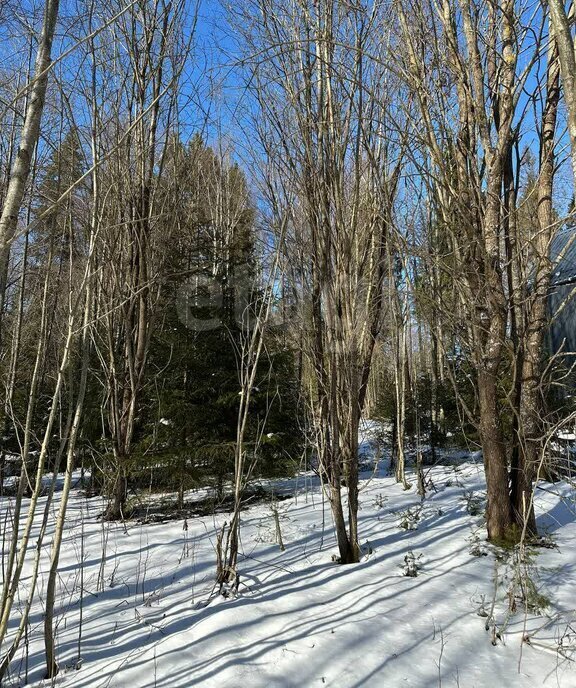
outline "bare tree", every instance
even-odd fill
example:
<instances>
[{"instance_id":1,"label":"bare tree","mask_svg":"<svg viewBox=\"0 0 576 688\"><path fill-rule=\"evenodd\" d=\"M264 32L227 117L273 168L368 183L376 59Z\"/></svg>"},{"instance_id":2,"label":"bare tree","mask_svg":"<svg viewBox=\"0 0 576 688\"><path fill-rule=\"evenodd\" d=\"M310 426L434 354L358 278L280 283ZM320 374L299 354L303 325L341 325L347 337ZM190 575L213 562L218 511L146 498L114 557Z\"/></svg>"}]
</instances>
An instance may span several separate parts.
<instances>
[{"instance_id":1,"label":"bare tree","mask_svg":"<svg viewBox=\"0 0 576 688\"><path fill-rule=\"evenodd\" d=\"M59 0L46 0L43 23L38 45L34 75L31 82L27 86L30 90L19 144L10 176L0 216L0 343L2 335L2 314L6 290L10 250L16 230L35 149L38 142L50 67L52 45L58 16Z\"/></svg>"},{"instance_id":2,"label":"bare tree","mask_svg":"<svg viewBox=\"0 0 576 688\"><path fill-rule=\"evenodd\" d=\"M253 65L252 80L260 112L260 139L270 163L276 168L277 183L269 192L275 203L285 209L290 218L286 259L298 281L295 289L300 291L304 349L306 356L319 467L328 480L328 489L341 563L357 562L360 555L357 515L358 505L358 429L365 398L374 347L381 325L384 303L382 289L386 274L386 246L392 230L394 200L401 167L401 148L396 127L392 125L391 74L384 68L387 45L381 44L382 32L389 31L387 15L379 3L364 7L347 5L331 0L285 5L271 0L246 3L237 22L245 25L246 61ZM342 492L343 484L347 489L347 507Z\"/></svg>"},{"instance_id":3,"label":"bare tree","mask_svg":"<svg viewBox=\"0 0 576 688\"><path fill-rule=\"evenodd\" d=\"M549 0L548 4L551 24L554 31L554 38L557 48L562 80L562 84L568 115L568 132L570 140L572 159L572 169L574 178L576 181L576 61L574 39L572 35L572 27L574 20L574 2L570 2L567 11L566 4L561 0Z\"/></svg>"},{"instance_id":4,"label":"bare tree","mask_svg":"<svg viewBox=\"0 0 576 688\"><path fill-rule=\"evenodd\" d=\"M102 220L107 226L102 232L97 251L103 269L98 296L99 303L96 317L101 324L98 330L100 361L105 371L106 400L109 434L113 459L110 474L111 499L104 516L108 521L122 518L127 492L127 482L138 403L145 374L152 322L161 282L155 232L167 229L160 219L162 210L157 192L177 94L177 81L184 62L179 60L179 37L182 5L162 1L138 3L113 26L115 64L120 68L111 76L119 87L114 104L115 120L106 135L114 152L100 178L101 192L108 199Z\"/></svg>"},{"instance_id":5,"label":"bare tree","mask_svg":"<svg viewBox=\"0 0 576 688\"><path fill-rule=\"evenodd\" d=\"M522 303L524 328L522 347L518 433L519 455L519 465L512 467L512 502L520 524L529 535L537 533L532 494L536 470L546 442L547 429L542 417L545 413L546 371L544 345L548 322L547 306L552 272L550 249L558 224L555 219L553 205L553 187L556 168L555 139L557 116L560 94L558 47L551 31L547 58L546 87L541 116L539 158L539 170L535 192L537 205L535 230L523 237L525 243L523 264L527 267L522 275L525 285L532 281L532 287L526 290Z\"/></svg>"},{"instance_id":6,"label":"bare tree","mask_svg":"<svg viewBox=\"0 0 576 688\"><path fill-rule=\"evenodd\" d=\"M230 523L228 529L224 528L218 539L218 562L217 581L222 589L225 584L237 590L239 578L238 561L240 534L240 525L242 502L247 484L257 465L261 441L265 428L263 423L260 428L257 437L248 448L246 438L248 424L251 412L251 402L258 377L259 364L265 351L267 331L274 299L274 286L278 276L279 259L283 242L283 226L279 231L277 244L267 274L263 295L252 302L248 302L242 313L240 339L237 353L240 388L240 400L237 417L236 440L234 451L234 506ZM279 219L280 225L285 224Z\"/></svg>"},{"instance_id":7,"label":"bare tree","mask_svg":"<svg viewBox=\"0 0 576 688\"><path fill-rule=\"evenodd\" d=\"M496 541L514 539L518 536L517 519L509 492L508 450L511 445L503 427L502 380L509 349L509 321L517 312L514 282L511 275L515 236L513 226L515 202L510 193L510 161L518 127L524 112L518 105L527 77L539 54L540 39L532 40L533 26L522 26L520 13L512 0L491 5L485 10L472 0L459 0L456 4L446 0L440 3L403 3L400 14L407 53L407 74L419 106L422 123L422 142L430 162L425 178L434 191L438 213L436 219L448 243L450 259L443 259L443 270L457 287L452 299L463 322L453 318L453 309L443 317L443 324L451 326L475 373L474 386L479 412L478 427L484 460L488 494L487 525L489 537ZM463 404L470 422L476 423L474 409ZM526 66L520 71L517 56L523 49ZM425 34L433 37L431 44L423 41Z\"/></svg>"}]
</instances>

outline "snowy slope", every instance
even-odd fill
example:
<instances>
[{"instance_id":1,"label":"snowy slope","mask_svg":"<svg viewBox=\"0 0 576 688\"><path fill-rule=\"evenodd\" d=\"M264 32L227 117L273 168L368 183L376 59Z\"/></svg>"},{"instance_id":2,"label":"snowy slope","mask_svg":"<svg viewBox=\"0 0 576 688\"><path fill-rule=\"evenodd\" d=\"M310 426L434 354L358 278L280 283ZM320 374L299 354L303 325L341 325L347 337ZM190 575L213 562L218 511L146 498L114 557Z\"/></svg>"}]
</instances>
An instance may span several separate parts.
<instances>
[{"instance_id":1,"label":"snowy slope","mask_svg":"<svg viewBox=\"0 0 576 688\"><path fill-rule=\"evenodd\" d=\"M576 686L576 667L567 659L576 643L576 526L568 489L563 499L558 486L546 485L538 493L537 512L558 548L535 550L530 569L535 588L549 603L541 614L525 613L521 602L510 616L508 591L515 572L513 552L498 555L484 543L481 523L483 471L475 456L463 464L430 469L428 495L423 505L413 489L405 491L383 472L362 474L360 524L366 555L360 564L342 568L330 560L335 550L328 505L323 502L319 487L310 477L282 484L293 496L278 503L285 551L276 544L270 504L258 504L246 510L243 521L240 596L230 600L213 594L215 532L227 515L189 520L155 524L102 524L95 520L103 505L99 498L87 500L76 490L71 502L62 559L58 616L59 661L70 668L56 679L58 685L78 687L174 688L194 686L253 687L338 686L427 687ZM37 605L29 635L28 680L37 685L52 685L43 681L42 608ZM81 668L77 671L80 586L84 587L82 607ZM13 686L25 672L25 647L13 665ZM411 555L419 568L417 577L404 576ZM107 542L107 558L102 562L103 542ZM491 615L494 589L498 598ZM85 561L81 580L79 563ZM526 633L531 644L521 642Z\"/></svg>"}]
</instances>

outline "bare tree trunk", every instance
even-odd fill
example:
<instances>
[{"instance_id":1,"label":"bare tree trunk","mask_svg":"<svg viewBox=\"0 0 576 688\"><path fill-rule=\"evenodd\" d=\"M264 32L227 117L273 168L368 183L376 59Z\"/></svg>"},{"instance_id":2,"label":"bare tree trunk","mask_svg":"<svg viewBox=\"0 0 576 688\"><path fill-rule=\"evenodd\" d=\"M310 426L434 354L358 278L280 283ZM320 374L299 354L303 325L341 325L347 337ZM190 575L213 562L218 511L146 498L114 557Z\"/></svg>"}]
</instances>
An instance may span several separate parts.
<instances>
[{"instance_id":1,"label":"bare tree trunk","mask_svg":"<svg viewBox=\"0 0 576 688\"><path fill-rule=\"evenodd\" d=\"M400 15L414 90L424 125L423 140L436 173L431 188L438 201L438 219L453 257L442 265L454 285L454 305L462 308L465 320L464 327L452 313L438 312L444 323L452 327L456 346L464 345L465 354L474 371L480 418L459 398L469 420L478 427L483 453L488 494L487 521L489 539L514 540L517 536L509 491L508 458L508 438L504 432L505 393L501 385L508 335L509 298L514 300L515 294L507 295L506 268L511 256L502 248L512 239L509 220L504 213L507 200L509 213L514 211L513 198L503 193L507 164L516 130L515 116L519 95L524 87L527 71L518 75L519 21L514 1L508 0L481 8L479 2L461 0L455 3L443 0L421 8L419 3L407 3L420 25L421 35L431 37L436 58L448 68L454 81L450 99L445 101L436 86L430 83L402 5ZM449 123L438 137L438 118L432 119L430 103L435 102L432 111L436 112L438 95L446 110L447 120L453 121L454 102L457 110L457 132ZM431 19L436 22L442 36L439 41L427 28ZM453 141L447 152L446 141Z\"/></svg>"},{"instance_id":2,"label":"bare tree trunk","mask_svg":"<svg viewBox=\"0 0 576 688\"><path fill-rule=\"evenodd\" d=\"M533 483L544 443L545 429L542 421L544 388L542 376L543 347L547 321L547 304L552 268L549 253L554 230L552 195L555 170L555 135L558 105L560 95L558 50L551 36L551 46L548 52L546 99L542 116L542 125L540 139L540 167L537 185L537 210L538 230L533 241L536 265L533 288L527 299L526 329L523 362L521 373L521 392L519 412L519 469L512 473L512 497L517 523L529 535L537 534L535 515L533 505Z\"/></svg>"},{"instance_id":3,"label":"bare tree trunk","mask_svg":"<svg viewBox=\"0 0 576 688\"><path fill-rule=\"evenodd\" d=\"M401 297L399 293L400 286L396 283L393 288L394 292L392 297L393 303L392 311L395 318L394 336L395 340L394 349L394 374L395 408L396 452L395 477L397 482L402 484L405 490L410 487L407 481L405 470L406 458L405 454L406 440L406 381L407 364L406 357L407 349L406 332L408 325L406 321L406 303L401 303ZM407 301L407 292L404 296L404 301Z\"/></svg>"},{"instance_id":4,"label":"bare tree trunk","mask_svg":"<svg viewBox=\"0 0 576 688\"><path fill-rule=\"evenodd\" d=\"M56 519L46 591L44 619L44 633L47 669L46 678L53 678L58 672L53 624L57 576L60 552L62 541L65 520L72 480L72 473L74 466L76 445L81 426L87 381L89 358L89 326L92 297L91 289L87 289L82 335L82 360L79 385L73 422L68 437L67 457L63 487L60 499L59 511Z\"/></svg>"},{"instance_id":5,"label":"bare tree trunk","mask_svg":"<svg viewBox=\"0 0 576 688\"><path fill-rule=\"evenodd\" d=\"M17 556L11 578L5 581L7 594L3 600L2 612L0 618L0 645L6 636L13 603L17 593L23 568L28 552L28 548L37 505L42 487L42 480L47 455L55 421L60 393L68 366L74 334L75 319L72 312L68 325L68 332L64 343L49 416L47 420L43 439L39 454L34 487L31 496L26 519L20 540ZM2 659L0 666L0 682L4 676L24 634L28 621L28 617L34 594L37 580L42 540L44 536L49 512L47 503L42 524L38 538L35 558L32 573L28 582L29 591L23 614L10 647Z\"/></svg>"},{"instance_id":6,"label":"bare tree trunk","mask_svg":"<svg viewBox=\"0 0 576 688\"><path fill-rule=\"evenodd\" d=\"M486 512L488 537L493 541L510 541L515 538L513 526L514 522L510 497L507 448L503 433L497 382L497 378L502 362L502 354L505 338L505 299L500 262L500 243L499 238L500 204L499 191L502 180L502 158L496 158L487 193L487 205L485 213L485 241L486 253L485 266L486 310L477 324L479 346L476 352L477 379L480 414L479 426L487 485L487 508Z\"/></svg>"},{"instance_id":7,"label":"bare tree trunk","mask_svg":"<svg viewBox=\"0 0 576 688\"><path fill-rule=\"evenodd\" d=\"M109 425L112 449L110 499L103 516L104 520L120 520L124 515L135 428L147 365L151 333L157 299L164 272L154 260L158 258L154 234L156 227L156 190L171 127L170 115L175 105L176 88L182 64L175 65L181 4L153 3L132 7L127 13L130 19L121 24L118 33L131 50L126 66L130 73L118 98L117 126L118 152L109 182L116 196L110 210L114 215L110 218L111 230L103 248L111 261L118 256L118 241L121 245L123 264L119 269L114 261L107 275L110 302L100 306L106 314L104 339L107 352L101 360L107 369L107 388ZM123 118L128 115L131 136L125 137ZM162 116L167 124L166 130L160 130Z\"/></svg>"},{"instance_id":8,"label":"bare tree trunk","mask_svg":"<svg viewBox=\"0 0 576 688\"><path fill-rule=\"evenodd\" d=\"M0 618L7 606L14 566L16 562L20 529L20 519L24 494L29 485L28 464L33 433L33 420L36 409L39 388L45 352L48 340L47 330L48 310L48 298L51 272L48 270L45 277L43 290L38 341L32 375L28 391L28 395L26 417L21 445L21 471L16 492L13 519L12 533L8 553L8 559L4 573L4 577L0 607Z\"/></svg>"},{"instance_id":9,"label":"bare tree trunk","mask_svg":"<svg viewBox=\"0 0 576 688\"><path fill-rule=\"evenodd\" d=\"M39 138L41 122L48 80L48 73L51 62L51 50L59 9L59 0L46 0L42 31L39 39L34 76L32 81L17 155L11 172L7 191L0 217L0 344L2 337L2 314L7 283L10 249L16 232L18 220L36 146Z\"/></svg>"},{"instance_id":10,"label":"bare tree trunk","mask_svg":"<svg viewBox=\"0 0 576 688\"><path fill-rule=\"evenodd\" d=\"M574 18L574 4L571 0L567 13L564 0L548 0L550 18L559 57L562 83L568 116L568 130L571 148L573 178L576 182L576 59L574 41L571 28Z\"/></svg>"},{"instance_id":11,"label":"bare tree trunk","mask_svg":"<svg viewBox=\"0 0 576 688\"><path fill-rule=\"evenodd\" d=\"M239 356L240 401L237 420L234 473L234 509L223 550L224 529L220 538L218 548L217 581L222 591L224 585L232 585L234 592L239 580L238 563L241 509L246 485L257 463L260 437L256 438L251 460L247 458L246 439L247 426L251 410L250 403L255 386L258 367L265 345L265 336L273 301L275 283L278 272L280 254L284 240L285 217L278 220L281 227L278 236L278 242L262 300L254 313L250 303L242 315L242 324L248 328L248 332L240 332L241 338Z\"/></svg>"},{"instance_id":12,"label":"bare tree trunk","mask_svg":"<svg viewBox=\"0 0 576 688\"><path fill-rule=\"evenodd\" d=\"M505 445L501 429L501 421L499 415L496 378L494 374L487 370L481 370L478 374L478 390L480 406L480 428L487 486L487 509L486 514L488 535L489 539L498 542L506 542L512 537L511 528L513 522L511 504L508 489L508 465Z\"/></svg>"}]
</instances>

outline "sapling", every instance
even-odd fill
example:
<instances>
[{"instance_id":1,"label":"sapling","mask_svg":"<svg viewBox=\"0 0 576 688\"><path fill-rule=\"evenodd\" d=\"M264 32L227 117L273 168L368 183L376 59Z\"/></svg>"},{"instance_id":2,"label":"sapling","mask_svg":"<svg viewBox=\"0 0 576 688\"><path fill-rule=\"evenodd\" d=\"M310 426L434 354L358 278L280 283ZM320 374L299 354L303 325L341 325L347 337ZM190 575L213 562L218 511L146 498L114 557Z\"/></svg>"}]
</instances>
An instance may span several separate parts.
<instances>
[{"instance_id":1,"label":"sapling","mask_svg":"<svg viewBox=\"0 0 576 688\"><path fill-rule=\"evenodd\" d=\"M417 577L421 567L420 561L422 557L422 553L416 556L411 549L405 556L404 558L403 575L407 577Z\"/></svg>"}]
</instances>

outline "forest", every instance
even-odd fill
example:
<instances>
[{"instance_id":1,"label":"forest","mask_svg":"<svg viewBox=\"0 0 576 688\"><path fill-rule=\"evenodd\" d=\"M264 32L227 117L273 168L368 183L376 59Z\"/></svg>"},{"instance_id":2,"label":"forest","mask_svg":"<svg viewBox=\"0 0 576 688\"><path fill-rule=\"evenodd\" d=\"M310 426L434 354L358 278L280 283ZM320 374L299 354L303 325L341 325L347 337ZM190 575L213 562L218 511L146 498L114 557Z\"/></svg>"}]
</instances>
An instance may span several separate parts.
<instances>
[{"instance_id":1,"label":"forest","mask_svg":"<svg viewBox=\"0 0 576 688\"><path fill-rule=\"evenodd\" d=\"M193 686L308 687L576 686L576 79L575 8L572 0L41 0L0 0L0 686L182 688Z\"/></svg>"}]
</instances>

